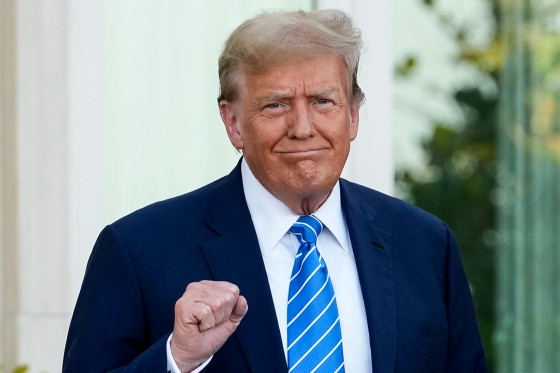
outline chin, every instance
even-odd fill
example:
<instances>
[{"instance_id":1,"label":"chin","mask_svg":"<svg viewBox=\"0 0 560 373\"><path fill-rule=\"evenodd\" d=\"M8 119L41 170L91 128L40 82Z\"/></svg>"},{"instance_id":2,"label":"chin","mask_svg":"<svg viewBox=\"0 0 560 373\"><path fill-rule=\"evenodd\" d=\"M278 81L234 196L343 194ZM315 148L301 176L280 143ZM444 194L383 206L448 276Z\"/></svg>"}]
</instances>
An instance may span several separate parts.
<instances>
[{"instance_id":1,"label":"chin","mask_svg":"<svg viewBox=\"0 0 560 373\"><path fill-rule=\"evenodd\" d=\"M297 185L293 185L293 190L297 190L300 195L306 196L310 196L319 194L324 193L330 193L330 192L336 183L336 180L324 179L309 179L301 180Z\"/></svg>"}]
</instances>

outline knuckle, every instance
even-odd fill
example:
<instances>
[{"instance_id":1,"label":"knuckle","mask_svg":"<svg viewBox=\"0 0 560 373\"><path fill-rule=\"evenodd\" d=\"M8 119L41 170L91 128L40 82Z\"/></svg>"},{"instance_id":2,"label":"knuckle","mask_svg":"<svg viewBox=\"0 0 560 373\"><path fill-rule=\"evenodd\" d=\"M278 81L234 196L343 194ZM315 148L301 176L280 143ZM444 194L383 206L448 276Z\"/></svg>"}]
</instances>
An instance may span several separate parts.
<instances>
[{"instance_id":1,"label":"knuckle","mask_svg":"<svg viewBox=\"0 0 560 373\"><path fill-rule=\"evenodd\" d=\"M186 288L186 292L198 290L200 288L200 284L197 282L192 282L188 284Z\"/></svg>"},{"instance_id":2,"label":"knuckle","mask_svg":"<svg viewBox=\"0 0 560 373\"><path fill-rule=\"evenodd\" d=\"M230 283L228 283L228 285L227 290L235 296L239 295L240 291L238 286L234 284Z\"/></svg>"},{"instance_id":3,"label":"knuckle","mask_svg":"<svg viewBox=\"0 0 560 373\"><path fill-rule=\"evenodd\" d=\"M200 303L199 308L196 313L199 319L200 320L205 319L209 318L208 317L213 315L212 309L209 307L203 304L201 304Z\"/></svg>"},{"instance_id":4,"label":"knuckle","mask_svg":"<svg viewBox=\"0 0 560 373\"><path fill-rule=\"evenodd\" d=\"M223 303L223 301L221 297L212 297L214 298L209 298L206 302L211 309L214 310L215 310L221 307Z\"/></svg>"},{"instance_id":5,"label":"knuckle","mask_svg":"<svg viewBox=\"0 0 560 373\"><path fill-rule=\"evenodd\" d=\"M229 303L233 303L236 299L237 297L235 293L229 292L225 294L224 294L223 298L223 302L229 304Z\"/></svg>"},{"instance_id":6,"label":"knuckle","mask_svg":"<svg viewBox=\"0 0 560 373\"><path fill-rule=\"evenodd\" d=\"M176 301L174 309L175 309L175 313L180 313L186 306L187 301L183 296Z\"/></svg>"}]
</instances>

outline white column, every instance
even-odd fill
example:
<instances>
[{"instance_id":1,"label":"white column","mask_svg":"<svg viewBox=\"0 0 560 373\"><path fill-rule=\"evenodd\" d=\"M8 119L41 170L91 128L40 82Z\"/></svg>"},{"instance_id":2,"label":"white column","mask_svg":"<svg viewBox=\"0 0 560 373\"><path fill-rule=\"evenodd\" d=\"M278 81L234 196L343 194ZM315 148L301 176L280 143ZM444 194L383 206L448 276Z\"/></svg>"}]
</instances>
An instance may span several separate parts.
<instances>
[{"instance_id":1,"label":"white column","mask_svg":"<svg viewBox=\"0 0 560 373\"><path fill-rule=\"evenodd\" d=\"M100 22L97 2L25 0L17 2L17 114L18 216L19 237L18 258L19 297L17 362L29 364L32 371L60 371L63 350L70 314L83 273L86 259L100 226L100 137L101 129L99 40L94 36L99 34Z\"/></svg>"},{"instance_id":2,"label":"white column","mask_svg":"<svg viewBox=\"0 0 560 373\"><path fill-rule=\"evenodd\" d=\"M68 281L68 237L69 225L68 202L69 187L68 134L68 86L67 1L22 0L17 2L17 98L18 138L17 147L18 181L19 243L18 274L20 286L18 320L18 362L30 364L31 372L59 371L67 319L66 292Z\"/></svg>"},{"instance_id":3,"label":"white column","mask_svg":"<svg viewBox=\"0 0 560 373\"><path fill-rule=\"evenodd\" d=\"M102 186L104 182L102 170L104 144L102 143L103 133L102 83L103 79L102 48L102 3L98 1L71 0L69 4L68 31L68 90L69 94L67 103L68 119L68 216L68 264L67 269L68 277L66 307L68 318L73 309L85 270L86 263L96 238L103 226L109 223L103 220L103 190Z\"/></svg>"},{"instance_id":4,"label":"white column","mask_svg":"<svg viewBox=\"0 0 560 373\"><path fill-rule=\"evenodd\" d=\"M0 0L0 163L0 363L9 368L16 364L16 357L17 333L16 320L18 300L17 261L17 204L15 200L17 187L16 174L16 114L15 85L16 58L15 23L14 19L15 11L15 0Z\"/></svg>"},{"instance_id":5,"label":"white column","mask_svg":"<svg viewBox=\"0 0 560 373\"><path fill-rule=\"evenodd\" d=\"M102 160L101 147L102 118L101 111L101 3L76 0L55 0L46 2L42 0L19 0L17 4L17 96L18 140L17 144L19 237L18 257L19 297L17 362L29 364L31 372L60 371L63 351L69 320L91 248L102 225L101 183L100 170Z\"/></svg>"},{"instance_id":6,"label":"white column","mask_svg":"<svg viewBox=\"0 0 560 373\"><path fill-rule=\"evenodd\" d=\"M391 4L390 0L318 0L317 4L318 8L332 8L344 10L350 14L357 25L361 30L365 49L362 55L358 79L360 85L366 96L366 102L361 111L360 124L358 136L352 145L351 153L344 172L342 176L351 180L389 194L393 194L394 184L393 131L391 124L392 92L392 77L393 63L392 59Z\"/></svg>"}]
</instances>

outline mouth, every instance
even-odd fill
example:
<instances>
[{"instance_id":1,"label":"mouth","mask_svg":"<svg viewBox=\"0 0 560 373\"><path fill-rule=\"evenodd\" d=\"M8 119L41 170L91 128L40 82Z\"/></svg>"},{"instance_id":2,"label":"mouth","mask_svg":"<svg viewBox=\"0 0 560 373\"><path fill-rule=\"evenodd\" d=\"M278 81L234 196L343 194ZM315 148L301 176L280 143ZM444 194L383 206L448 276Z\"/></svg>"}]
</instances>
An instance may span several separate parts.
<instances>
[{"instance_id":1,"label":"mouth","mask_svg":"<svg viewBox=\"0 0 560 373\"><path fill-rule=\"evenodd\" d=\"M318 148L314 149L299 149L281 150L277 152L281 154L294 155L311 155L316 153L322 151L326 150L328 148Z\"/></svg>"}]
</instances>

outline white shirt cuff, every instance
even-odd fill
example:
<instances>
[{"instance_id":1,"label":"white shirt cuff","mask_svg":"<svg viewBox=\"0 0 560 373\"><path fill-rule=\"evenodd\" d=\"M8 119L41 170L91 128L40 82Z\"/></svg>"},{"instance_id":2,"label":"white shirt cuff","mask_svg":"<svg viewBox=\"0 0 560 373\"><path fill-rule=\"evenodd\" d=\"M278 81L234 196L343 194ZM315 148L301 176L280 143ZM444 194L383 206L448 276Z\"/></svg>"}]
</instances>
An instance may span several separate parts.
<instances>
[{"instance_id":1,"label":"white shirt cuff","mask_svg":"<svg viewBox=\"0 0 560 373\"><path fill-rule=\"evenodd\" d=\"M166 345L167 365L167 369L168 373L182 373L178 367L171 353L170 344L171 338L173 334L171 334L168 339ZM192 373L198 373L202 371L209 363L212 359L213 355L212 355L202 364L191 372Z\"/></svg>"}]
</instances>

